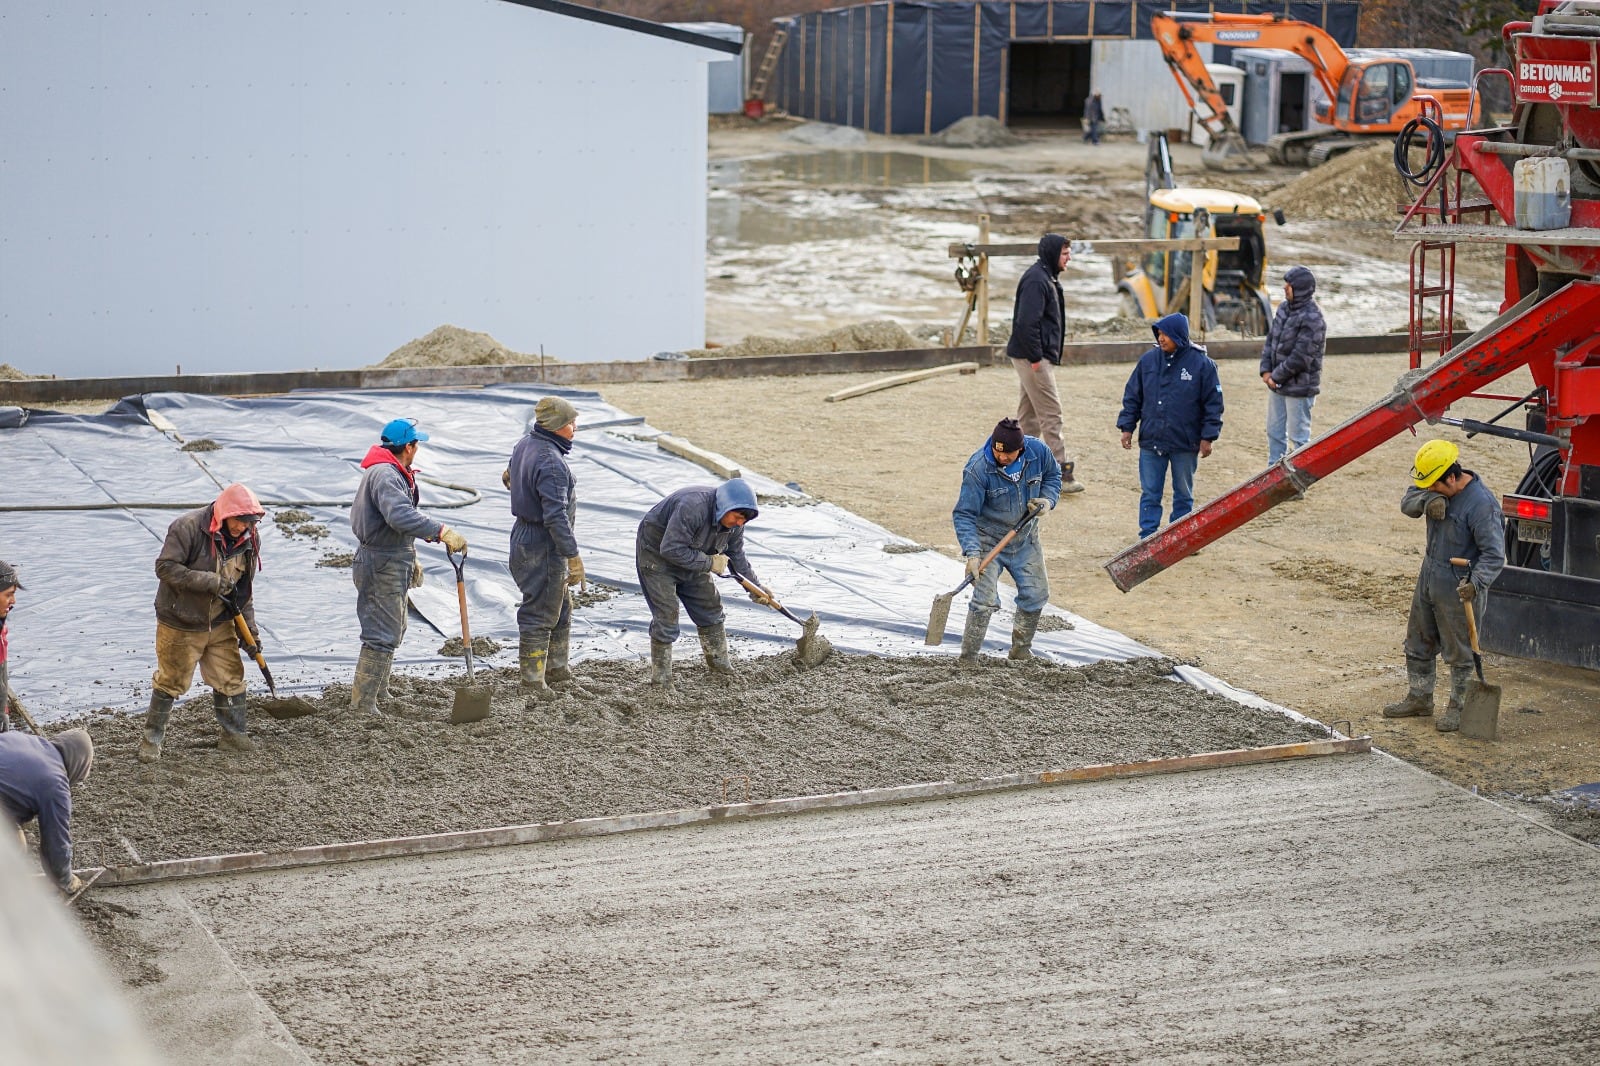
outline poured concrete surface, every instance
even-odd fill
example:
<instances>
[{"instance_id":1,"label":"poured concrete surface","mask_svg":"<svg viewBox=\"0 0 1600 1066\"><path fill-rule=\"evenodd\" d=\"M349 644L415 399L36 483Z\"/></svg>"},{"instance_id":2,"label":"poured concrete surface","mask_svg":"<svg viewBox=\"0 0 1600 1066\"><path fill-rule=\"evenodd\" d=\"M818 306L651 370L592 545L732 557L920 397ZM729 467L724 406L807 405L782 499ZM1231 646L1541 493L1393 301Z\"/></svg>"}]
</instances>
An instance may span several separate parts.
<instances>
[{"instance_id":1,"label":"poured concrete surface","mask_svg":"<svg viewBox=\"0 0 1600 1066\"><path fill-rule=\"evenodd\" d=\"M1380 755L1122 781L435 857L108 891L104 897L141 914L122 921L167 978L128 990L179 1061L250 1062L306 1056L317 1062L809 1061L1376 1062L1574 1062L1600 1057L1600 854Z\"/></svg>"}]
</instances>

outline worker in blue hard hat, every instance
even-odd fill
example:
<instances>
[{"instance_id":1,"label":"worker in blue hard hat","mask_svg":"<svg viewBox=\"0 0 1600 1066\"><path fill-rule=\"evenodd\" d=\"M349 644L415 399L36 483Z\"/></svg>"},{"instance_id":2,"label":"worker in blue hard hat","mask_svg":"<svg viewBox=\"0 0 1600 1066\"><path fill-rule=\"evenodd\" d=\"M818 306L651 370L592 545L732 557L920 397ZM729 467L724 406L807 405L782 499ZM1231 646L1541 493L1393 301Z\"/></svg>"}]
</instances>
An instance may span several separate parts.
<instances>
[{"instance_id":1,"label":"worker in blue hard hat","mask_svg":"<svg viewBox=\"0 0 1600 1066\"><path fill-rule=\"evenodd\" d=\"M1433 716L1437 657L1443 657L1451 672L1451 686L1446 711L1434 724L1440 733L1458 730L1464 695L1475 668L1464 604L1471 602L1480 621L1487 610L1488 589L1505 565L1504 524L1500 503L1475 472L1461 468L1459 446L1444 440L1429 440L1418 449L1411 473L1412 484L1401 499L1401 511L1411 518L1426 517L1425 552L1411 604L1404 647L1408 679L1408 696L1383 708L1384 718ZM1467 567L1454 566L1451 559L1465 559Z\"/></svg>"},{"instance_id":2,"label":"worker in blue hard hat","mask_svg":"<svg viewBox=\"0 0 1600 1066\"><path fill-rule=\"evenodd\" d=\"M414 541L442 542L450 551L463 552L467 547L467 539L419 509L419 492L413 467L419 445L430 438L416 427L415 419L397 418L384 425L379 443L372 446L360 464L364 471L351 511L351 527L359 543L352 574L357 590L357 609L362 645L352 686L351 709L377 714L377 699L385 695L394 654L402 639L407 623L407 590L422 583L422 571L415 552Z\"/></svg>"}]
</instances>

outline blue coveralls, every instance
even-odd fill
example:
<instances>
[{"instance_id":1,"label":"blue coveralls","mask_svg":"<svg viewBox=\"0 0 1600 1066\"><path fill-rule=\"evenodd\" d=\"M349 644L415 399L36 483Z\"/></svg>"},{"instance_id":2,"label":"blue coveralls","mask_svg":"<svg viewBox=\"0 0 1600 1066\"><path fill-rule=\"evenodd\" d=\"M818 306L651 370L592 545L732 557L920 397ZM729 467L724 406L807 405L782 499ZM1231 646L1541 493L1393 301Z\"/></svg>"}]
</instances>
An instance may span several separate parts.
<instances>
[{"instance_id":1,"label":"blue coveralls","mask_svg":"<svg viewBox=\"0 0 1600 1066\"><path fill-rule=\"evenodd\" d=\"M1442 521L1426 518L1426 547L1410 610L1404 647L1410 669L1426 676L1430 693L1436 656L1441 656L1464 679L1474 666L1464 607L1456 589L1468 573L1475 590L1473 610L1480 628L1487 609L1488 589L1505 565L1504 520L1498 500L1475 473L1466 470L1473 480L1447 501L1446 517ZM1400 510L1409 517L1424 517L1426 505L1441 494L1412 486L1405 491ZM1450 565L1450 558L1465 558L1471 563L1469 572Z\"/></svg>"},{"instance_id":2,"label":"blue coveralls","mask_svg":"<svg viewBox=\"0 0 1600 1066\"><path fill-rule=\"evenodd\" d=\"M518 441L511 458L511 507L516 519L510 537L510 571L523 595L516 614L520 634L525 637L566 630L571 624L571 602L567 593L568 559L580 554L574 532L577 509L576 482L565 457L572 447L570 441L537 425Z\"/></svg>"},{"instance_id":3,"label":"blue coveralls","mask_svg":"<svg viewBox=\"0 0 1600 1066\"><path fill-rule=\"evenodd\" d=\"M726 554L731 570L759 586L759 579L745 556L743 527L724 528L720 520L733 506L719 513L714 486L691 486L668 495L652 508L641 521L636 538L636 563L639 580L652 616L649 631L652 641L671 643L680 633L678 604L680 600L697 629L724 623L721 599L710 573L710 554Z\"/></svg>"},{"instance_id":4,"label":"blue coveralls","mask_svg":"<svg viewBox=\"0 0 1600 1066\"><path fill-rule=\"evenodd\" d=\"M352 505L351 526L359 542L351 577L358 591L357 610L363 647L392 655L400 644L407 626L407 595L416 558L414 542L417 538L436 542L444 525L418 510L419 490L382 445L374 445L361 465L366 469Z\"/></svg>"}]
</instances>

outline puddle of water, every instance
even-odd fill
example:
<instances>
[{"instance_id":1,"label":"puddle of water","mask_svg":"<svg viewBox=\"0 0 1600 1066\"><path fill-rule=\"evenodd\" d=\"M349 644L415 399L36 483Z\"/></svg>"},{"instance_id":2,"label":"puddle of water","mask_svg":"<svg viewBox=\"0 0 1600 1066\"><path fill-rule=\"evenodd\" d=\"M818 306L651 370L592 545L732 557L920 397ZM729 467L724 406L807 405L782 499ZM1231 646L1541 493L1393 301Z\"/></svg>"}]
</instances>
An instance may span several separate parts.
<instances>
[{"instance_id":1,"label":"puddle of water","mask_svg":"<svg viewBox=\"0 0 1600 1066\"><path fill-rule=\"evenodd\" d=\"M863 151L827 151L814 153L796 153L755 159L715 161L710 166L710 184L713 189L738 187L764 183L785 182L834 187L857 185L888 187L968 181L978 168L976 164L903 152Z\"/></svg>"}]
</instances>

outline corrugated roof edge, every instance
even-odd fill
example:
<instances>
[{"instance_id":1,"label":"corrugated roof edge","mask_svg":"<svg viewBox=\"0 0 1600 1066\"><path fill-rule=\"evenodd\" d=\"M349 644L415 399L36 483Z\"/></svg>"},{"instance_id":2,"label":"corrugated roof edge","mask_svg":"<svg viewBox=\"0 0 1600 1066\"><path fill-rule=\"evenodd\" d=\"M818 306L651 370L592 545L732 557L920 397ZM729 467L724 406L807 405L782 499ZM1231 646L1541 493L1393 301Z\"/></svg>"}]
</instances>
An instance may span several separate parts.
<instances>
[{"instance_id":1,"label":"corrugated roof edge","mask_svg":"<svg viewBox=\"0 0 1600 1066\"><path fill-rule=\"evenodd\" d=\"M736 55L743 50L743 44L671 27L651 21L586 7L561 0L503 0L506 2L594 22L648 35L676 41Z\"/></svg>"}]
</instances>

